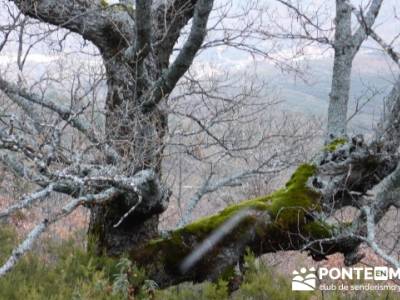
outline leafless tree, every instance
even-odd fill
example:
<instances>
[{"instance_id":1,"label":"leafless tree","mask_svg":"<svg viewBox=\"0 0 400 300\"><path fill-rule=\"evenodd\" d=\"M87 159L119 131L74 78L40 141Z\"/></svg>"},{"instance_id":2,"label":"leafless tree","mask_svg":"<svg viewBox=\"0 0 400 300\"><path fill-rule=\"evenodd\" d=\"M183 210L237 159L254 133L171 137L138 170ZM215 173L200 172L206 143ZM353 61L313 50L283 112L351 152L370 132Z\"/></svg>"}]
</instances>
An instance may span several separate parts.
<instances>
[{"instance_id":1,"label":"leafless tree","mask_svg":"<svg viewBox=\"0 0 400 300\"><path fill-rule=\"evenodd\" d=\"M360 24L354 29L352 18L352 6L350 2L346 0L339 0L335 1L335 6L336 12L333 20L331 21L325 12L324 3L310 9L301 1L294 1L276 0L288 9L296 25L287 27L281 26L278 27L281 32L277 32L275 27L273 31L265 30L265 34L276 38L296 40L302 42L302 46L305 47L317 43L334 50L334 56L331 88L329 96L329 106L327 128L327 142L333 139L347 136L347 130L348 110L350 94L352 65L355 57L359 51L363 43L369 37L369 31L365 31L365 27L372 28L379 13L383 0L370 1L368 10L364 15L364 25Z\"/></svg>"},{"instance_id":2,"label":"leafless tree","mask_svg":"<svg viewBox=\"0 0 400 300\"><path fill-rule=\"evenodd\" d=\"M252 123L258 112L266 116L274 100L267 103L252 98L257 87L251 85L232 94L209 80L193 79L189 70L198 52L222 41L228 45L265 56L269 54L254 46L254 39L265 37L258 24L246 23L247 31L223 27L226 37L204 42L213 5L213 0L129 1L109 5L104 1L14 1L16 8L8 25L1 29L5 40L9 31L16 32L26 38L26 24L33 19L52 26L46 31L63 28L93 43L105 66L92 80L89 88L82 86L79 74L72 75L69 103L65 103L62 93L53 93L42 88L50 81L45 75L40 83L24 84L24 78L0 77L0 87L9 102L17 106L17 114L4 114L0 132L1 162L16 174L40 187L0 213L0 218L6 219L16 211L41 201L54 192L68 194L73 200L37 225L14 251L0 270L0 275L6 274L49 226L83 205L90 209L89 246L99 254L116 255L127 252L134 261L146 269L149 276L162 287L189 280L198 281L217 278L229 268L241 263L247 247L257 255L282 250L307 250L316 261L334 253L343 253L347 264L359 262L358 246L365 241L390 263L398 266L398 262L375 243L375 227L392 207L399 207L399 200L395 197L399 184L398 148L400 141L397 123L399 115L394 108L386 115L381 129L386 133L367 143L361 136L346 138L347 112L352 61L363 41L369 36L382 1L372 1L367 13L359 12L360 27L351 34L351 13L356 11L347 1L338 0L334 42L317 36L314 40L330 43L335 48L335 62L328 120L328 138L331 142L306 164L301 165L284 188L270 195L246 201L228 207L220 213L187 225L191 211L203 196L218 189L237 185L252 176L266 176L299 162L290 156L313 135L308 132L298 132L298 128L277 130L277 138L287 138L286 149L274 147L270 128ZM186 153L209 167L199 189L192 197L180 222L181 228L162 234L158 230L159 216L168 206L170 192L162 179L164 154L182 151L181 143ZM359 212L351 224L329 221L335 211L351 205ZM107 81L104 109L93 109L92 120L88 111L99 92L103 74ZM399 107L398 87L387 97L391 107ZM230 166L237 161L248 163L248 168L238 173L231 172ZM304 31L310 27L319 30L312 20L299 13L299 19L305 20ZM196 125L186 132L181 129L186 119ZM216 179L214 169L217 164L224 176ZM31 32L33 40L39 40L44 35ZM240 112L244 103L248 104L247 115ZM228 119L235 119L238 128L234 129ZM290 2L280 1L292 9L297 9ZM24 38L16 38L22 46ZM23 58L18 65L23 70ZM269 151L259 151L264 145ZM21 115L28 116L24 122Z\"/></svg>"}]
</instances>

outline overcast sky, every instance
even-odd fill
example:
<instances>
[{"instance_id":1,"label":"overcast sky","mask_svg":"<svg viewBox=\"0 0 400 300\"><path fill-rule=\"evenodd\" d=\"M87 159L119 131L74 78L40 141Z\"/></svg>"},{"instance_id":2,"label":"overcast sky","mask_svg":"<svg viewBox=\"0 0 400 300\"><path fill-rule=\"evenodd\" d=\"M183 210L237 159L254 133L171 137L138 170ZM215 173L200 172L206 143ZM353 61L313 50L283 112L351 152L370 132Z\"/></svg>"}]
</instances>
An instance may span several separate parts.
<instances>
[{"instance_id":1,"label":"overcast sky","mask_svg":"<svg viewBox=\"0 0 400 300\"><path fill-rule=\"evenodd\" d=\"M277 79L279 84L291 85L286 73L284 79L280 76L280 71L273 66L272 61L260 56L253 56L246 52L237 50L224 46L220 46L203 51L195 60L194 69L201 76L218 75L225 72L242 74L252 72L264 79L269 80L267 76ZM57 49L58 40L66 32L58 31L49 38L34 47L28 59L29 66L23 71L33 76L38 76L46 70L48 64L74 67L73 64L80 66L86 64L101 63L100 57L78 54L83 43L82 39L71 36L62 53L48 49ZM398 70L390 68L390 59L385 55L374 50L379 48L372 40L363 44L363 51L357 55L354 66L353 74L367 77L372 74L375 81L377 76L383 76L390 79L391 74L398 74ZM306 61L312 61L312 67L308 73L310 83L322 90L321 86L325 87L320 98L326 102L328 98L329 88L329 82L333 50L316 44L307 48ZM400 10L400 0L384 0L384 4L381 10L375 26L376 31L389 43L400 31L400 21L396 19L396 10ZM311 14L318 8L319 22L327 29L332 27L335 11L335 0L299 0L301 4L301 9ZM288 27L291 22L287 9L275 0L257 0L265 14L259 23L262 28L271 28L270 16L275 17L283 28ZM224 20L225 27L242 28L246 21L236 16L242 9L254 1L232 0L230 13L232 17ZM280 41L280 47L271 48L272 41L268 40L255 42L260 49L270 49L270 56L283 60L291 54L293 49L290 43ZM15 65L17 49L15 44L11 44L0 55L0 71L4 71L5 67L10 64ZM0 25L7 25L6 6L11 4L8 0L0 0ZM221 12L220 8L226 4L228 0L215 0L215 10L210 20L210 27L216 22L216 18ZM351 0L354 5L364 7L370 2L366 0ZM85 52L96 53L88 43L83 49ZM220 33L213 33L208 36L207 41L214 40ZM32 32L43 32L48 26L43 26L39 29L31 28ZM63 56L65 52L69 53L68 57ZM354 19L354 28L358 25ZM325 107L321 107L320 111L325 111ZM303 60L302 56L296 60ZM253 12L254 16L258 14Z\"/></svg>"}]
</instances>

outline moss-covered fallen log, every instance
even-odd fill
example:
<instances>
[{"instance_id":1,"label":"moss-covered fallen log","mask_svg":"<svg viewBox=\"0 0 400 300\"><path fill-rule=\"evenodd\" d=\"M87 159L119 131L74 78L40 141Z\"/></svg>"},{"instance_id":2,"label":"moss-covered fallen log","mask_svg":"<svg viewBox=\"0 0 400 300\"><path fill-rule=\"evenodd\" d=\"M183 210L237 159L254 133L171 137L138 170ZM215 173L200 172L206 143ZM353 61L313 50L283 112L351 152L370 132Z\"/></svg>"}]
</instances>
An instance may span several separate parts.
<instances>
[{"instance_id":1,"label":"moss-covered fallen log","mask_svg":"<svg viewBox=\"0 0 400 300\"><path fill-rule=\"evenodd\" d=\"M327 221L332 213L345 206L360 207L366 193L384 177L391 173L396 165L397 157L389 152L384 152L374 144L366 145L362 139L356 137L349 141L343 140L335 140L324 148L311 164L304 164L298 167L284 187L271 194L229 206L217 214L200 219L184 227L171 232L167 235L153 240L130 253L130 257L139 265L145 268L150 277L161 286L168 286L184 281L193 281L214 280L231 276L236 266L241 264L247 248L257 256L282 250L305 250L316 260L324 259L328 255L339 252L345 255L345 263L350 264L356 263L362 257L356 252L362 240L358 237L365 234L365 221L362 215L353 223L332 223ZM215 232L221 229L227 222L245 210L246 212L237 224L222 235L218 242L214 243ZM188 269L182 267L182 262L200 248L204 250Z\"/></svg>"},{"instance_id":2,"label":"moss-covered fallen log","mask_svg":"<svg viewBox=\"0 0 400 300\"><path fill-rule=\"evenodd\" d=\"M299 166L285 186L285 187L269 195L245 201L229 206L217 214L203 218L170 233L165 237L153 240L139 250L132 251L131 256L139 265L145 267L150 277L162 286L165 286L188 280L193 281L214 280L220 277L229 277L233 272L234 266L241 261L247 248L257 254L286 250L301 249L307 242L331 237L333 228L324 222L315 219L315 215L321 210L320 204L321 194L309 188L307 184L311 176L315 175L316 167L308 164ZM242 210L246 210L249 212L236 226L232 231L227 233L217 245L213 247L194 265L184 273L181 267L183 259L189 255L216 230Z\"/></svg>"}]
</instances>

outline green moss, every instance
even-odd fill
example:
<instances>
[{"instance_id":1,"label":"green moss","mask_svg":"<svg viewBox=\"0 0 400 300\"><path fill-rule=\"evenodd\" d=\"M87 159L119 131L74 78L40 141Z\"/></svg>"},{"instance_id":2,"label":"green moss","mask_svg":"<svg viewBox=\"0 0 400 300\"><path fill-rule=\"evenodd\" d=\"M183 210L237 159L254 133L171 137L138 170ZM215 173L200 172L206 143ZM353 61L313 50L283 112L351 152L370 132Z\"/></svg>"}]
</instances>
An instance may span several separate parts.
<instances>
[{"instance_id":1,"label":"green moss","mask_svg":"<svg viewBox=\"0 0 400 300\"><path fill-rule=\"evenodd\" d=\"M339 139L335 139L328 144L323 148L324 151L329 152L335 152L338 147L343 145L347 143L347 140L344 138L337 138Z\"/></svg>"},{"instance_id":2,"label":"green moss","mask_svg":"<svg viewBox=\"0 0 400 300\"><path fill-rule=\"evenodd\" d=\"M215 215L203 218L196 221L177 231L184 233L188 233L198 235L202 235L207 234L214 230L241 210L248 208L254 209L260 211L268 211L275 221L284 227L289 227L293 223L298 226L298 220L302 218L307 211L319 209L318 202L319 194L309 189L306 185L308 179L315 173L316 167L307 163L299 166L287 183L285 187L269 195L256 198L244 201L226 208L219 213Z\"/></svg>"},{"instance_id":3,"label":"green moss","mask_svg":"<svg viewBox=\"0 0 400 300\"><path fill-rule=\"evenodd\" d=\"M318 202L320 195L314 191L310 190L306 185L309 178L314 174L316 169L314 165L302 164L296 171L283 189L277 191L271 195L272 198L270 211L276 222L285 228L293 227L291 225L297 226L304 221L303 220L306 213L312 211L319 210L319 206Z\"/></svg>"},{"instance_id":4,"label":"green moss","mask_svg":"<svg viewBox=\"0 0 400 300\"><path fill-rule=\"evenodd\" d=\"M201 218L183 228L178 230L179 232L184 233L188 233L198 235L202 235L207 234L214 230L228 220L237 213L242 210L247 208L251 208L257 210L264 211L269 209L270 198L266 196L244 201L238 204L232 205L223 210L219 213L215 215L207 217Z\"/></svg>"},{"instance_id":5,"label":"green moss","mask_svg":"<svg viewBox=\"0 0 400 300\"><path fill-rule=\"evenodd\" d=\"M143 249L139 250L135 250L131 255L134 259L140 258L140 261L145 264L148 263L148 260L151 260L150 268L156 269L159 267L157 264L162 264L168 266L173 266L175 267L181 262L182 258L189 254L192 249L186 246L183 240L181 232L175 231L167 238L163 238L155 239L151 240ZM157 259L158 255L160 255L162 259ZM153 271L149 268L149 272Z\"/></svg>"},{"instance_id":6,"label":"green moss","mask_svg":"<svg viewBox=\"0 0 400 300\"><path fill-rule=\"evenodd\" d=\"M108 7L108 1L106 0L100 0L100 5L104 8Z\"/></svg>"},{"instance_id":7,"label":"green moss","mask_svg":"<svg viewBox=\"0 0 400 300\"><path fill-rule=\"evenodd\" d=\"M264 212L271 217L272 224L266 224L259 222L258 217L251 215L247 216L225 239L230 240L242 239L244 234L248 233L249 228L254 228L257 235L263 239L270 237L279 243L284 235L283 233L289 230L296 232L300 231L306 236L324 236L329 233L329 228L317 223L303 227L311 221L307 218L307 214L313 211L319 211L319 201L320 195L307 187L307 182L310 177L314 175L316 170L315 166L307 164L299 166L285 186L285 187L269 195L256 198L244 201L226 208L217 214L200 219L186 226L171 233L167 238L163 238L152 240L140 251L132 254L133 257L147 265L150 260L161 264L175 270L181 260L193 250L192 247L193 238L198 241L203 239L240 211L244 209L253 209L257 211Z\"/></svg>"},{"instance_id":8,"label":"green moss","mask_svg":"<svg viewBox=\"0 0 400 300\"><path fill-rule=\"evenodd\" d=\"M334 228L335 230L334 226L333 226L320 222L313 221L304 225L304 231L306 232L315 239L320 239L329 237L332 235Z\"/></svg>"}]
</instances>

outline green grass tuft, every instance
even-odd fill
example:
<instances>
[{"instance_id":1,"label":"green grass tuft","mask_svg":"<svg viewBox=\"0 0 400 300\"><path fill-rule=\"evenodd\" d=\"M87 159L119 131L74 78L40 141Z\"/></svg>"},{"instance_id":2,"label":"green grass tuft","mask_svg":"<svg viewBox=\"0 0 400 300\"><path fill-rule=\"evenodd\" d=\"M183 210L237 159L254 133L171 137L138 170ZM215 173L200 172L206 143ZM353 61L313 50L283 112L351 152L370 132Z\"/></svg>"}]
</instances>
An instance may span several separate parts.
<instances>
[{"instance_id":1,"label":"green grass tuft","mask_svg":"<svg viewBox=\"0 0 400 300\"><path fill-rule=\"evenodd\" d=\"M83 246L72 240L61 242L43 241L41 247L47 251L39 254L31 253L22 258L13 270L0 279L0 299L15 300L25 299L34 300L94 299L115 300L128 299L121 289L113 289L118 279L126 275L128 284L126 288L128 293L143 294L141 288L144 284L145 275L132 264L128 269L122 267L119 260L103 257L93 256L87 253ZM6 227L0 227L0 263L4 263L17 242L15 232Z\"/></svg>"}]
</instances>

